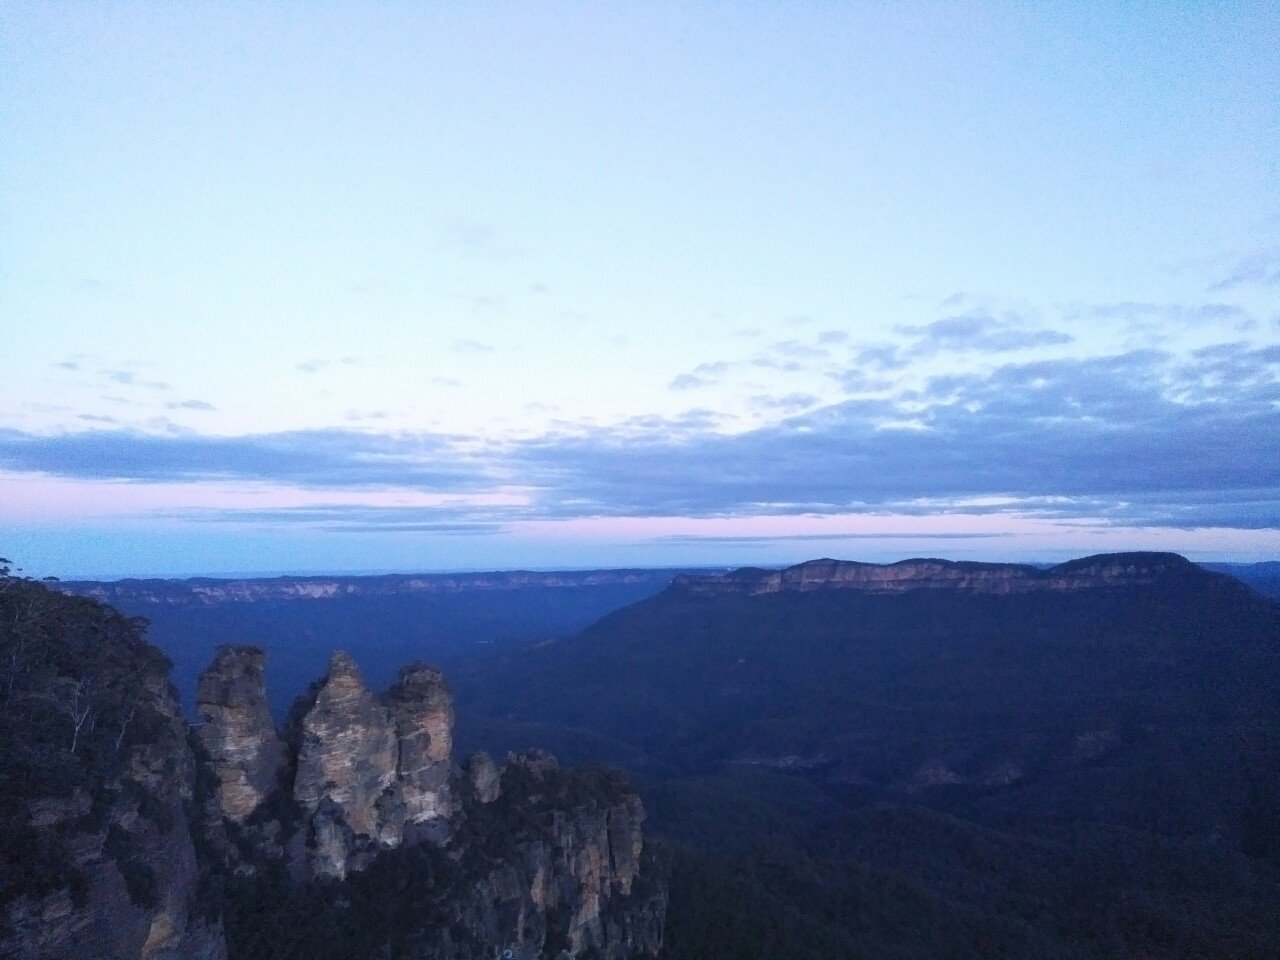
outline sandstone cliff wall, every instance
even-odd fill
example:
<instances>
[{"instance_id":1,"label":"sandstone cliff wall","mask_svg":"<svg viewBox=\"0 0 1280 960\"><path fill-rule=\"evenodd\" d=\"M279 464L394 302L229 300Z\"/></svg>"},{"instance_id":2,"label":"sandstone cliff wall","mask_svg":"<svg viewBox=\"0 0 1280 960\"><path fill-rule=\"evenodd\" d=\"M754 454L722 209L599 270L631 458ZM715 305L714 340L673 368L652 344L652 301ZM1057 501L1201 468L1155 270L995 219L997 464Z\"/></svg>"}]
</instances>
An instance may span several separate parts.
<instances>
[{"instance_id":1,"label":"sandstone cliff wall","mask_svg":"<svg viewBox=\"0 0 1280 960\"><path fill-rule=\"evenodd\" d=\"M410 913L422 918L386 935L410 937L411 946L396 946L405 956L433 960L499 955L505 950L522 959L592 957L610 960L659 954L666 906L664 867L643 844L641 800L620 773L562 770L548 753L510 755L501 766L482 753L456 768L452 756L453 700L439 670L419 664L404 667L390 690L379 696L367 688L354 661L343 652L333 655L327 674L296 702L280 738L266 713L262 651L223 647L201 681L202 740L210 783L206 835L214 871L227 878L230 895L253 901L233 911L232 934L244 932L235 923L261 924L292 915L296 900L347 903L383 883L383 873L399 869L392 853L421 851L417 879L430 875L431 883L412 883ZM262 878L282 868L293 878L289 889L264 888ZM250 786L276 782L274 794Z\"/></svg>"}]
</instances>

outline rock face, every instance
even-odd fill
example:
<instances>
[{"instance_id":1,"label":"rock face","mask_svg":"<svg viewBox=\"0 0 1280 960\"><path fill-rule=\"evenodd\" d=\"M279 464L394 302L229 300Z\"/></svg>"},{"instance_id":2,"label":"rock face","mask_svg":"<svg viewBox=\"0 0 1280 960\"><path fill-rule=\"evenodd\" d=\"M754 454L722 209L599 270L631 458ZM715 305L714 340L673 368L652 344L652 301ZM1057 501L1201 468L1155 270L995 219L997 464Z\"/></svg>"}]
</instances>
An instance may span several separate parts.
<instances>
[{"instance_id":1,"label":"rock face","mask_svg":"<svg viewBox=\"0 0 1280 960\"><path fill-rule=\"evenodd\" d=\"M401 669L398 679L384 698L397 728L398 748L397 776L403 802L405 831L408 838L444 839L453 807L450 779L454 710L452 697L439 670L422 664L414 664Z\"/></svg>"},{"instance_id":2,"label":"rock face","mask_svg":"<svg viewBox=\"0 0 1280 960\"><path fill-rule=\"evenodd\" d=\"M479 803L491 803L499 797L501 789L500 779L501 771L486 752L480 751L472 756L467 767L467 778L469 786Z\"/></svg>"},{"instance_id":3,"label":"rock face","mask_svg":"<svg viewBox=\"0 0 1280 960\"><path fill-rule=\"evenodd\" d=\"M381 698L368 690L354 661L345 652L334 653L325 680L295 706L296 771L291 794L308 821L307 843L294 849L297 856L307 861L306 870L316 876L343 878L350 869L361 869L377 851L424 839L439 843L447 839L453 804L450 780L453 715L452 697L439 670L418 663L402 669L395 685Z\"/></svg>"},{"instance_id":4,"label":"rock face","mask_svg":"<svg viewBox=\"0 0 1280 960\"><path fill-rule=\"evenodd\" d=\"M469 935L469 942L454 942L437 955L450 957L493 956L510 949L515 957L656 957L661 949L666 906L666 885L655 881L662 869L645 847L641 830L645 815L639 799L620 774L601 771L574 772L560 769L549 753L534 751L510 756L499 772L500 787L489 801L464 790L463 803L470 817L466 828L498 839L503 856L480 876L467 882L472 894L455 910L455 918ZM530 824L512 832L509 824Z\"/></svg>"},{"instance_id":5,"label":"rock face","mask_svg":"<svg viewBox=\"0 0 1280 960\"><path fill-rule=\"evenodd\" d=\"M673 588L697 595L748 594L754 595L846 589L869 593L898 593L927 589L1003 595L1042 592L1073 592L1101 587L1151 584L1163 575L1195 566L1177 554L1149 553L1128 553L1088 557L1045 569L1027 565L962 562L931 559L906 560L886 565L827 559L809 561L779 571L747 568L720 576L680 575L673 580Z\"/></svg>"},{"instance_id":6,"label":"rock face","mask_svg":"<svg viewBox=\"0 0 1280 960\"><path fill-rule=\"evenodd\" d=\"M312 820L314 854L311 867L318 876L344 877L350 858L366 845L397 846L403 838L403 804L397 782L398 744L396 725L388 709L366 688L354 660L341 651L331 658L328 674L302 719L293 792L295 801Z\"/></svg>"},{"instance_id":7,"label":"rock face","mask_svg":"<svg viewBox=\"0 0 1280 960\"><path fill-rule=\"evenodd\" d=\"M168 662L142 639L135 624L96 603L59 596L34 583L11 580L0 574L0 652L11 669L9 695L0 708L0 754L5 757L0 810L0 956L17 960L223 960L226 948L217 912L205 910L199 900L198 860L188 814L195 786L196 761L188 742L188 729L167 679Z\"/></svg>"},{"instance_id":8,"label":"rock face","mask_svg":"<svg viewBox=\"0 0 1280 960\"><path fill-rule=\"evenodd\" d=\"M635 792L618 772L564 770L545 752L512 756L503 767L478 755L463 774L452 763L453 701L440 671L420 664L407 666L384 696L368 691L352 658L335 654L326 676L298 700L281 737L266 710L264 652L252 647L222 647L199 683L200 726L193 731L182 717L163 656L142 638L137 623L98 603L11 578L0 562L0 656L5 668L0 726L0 956L8 960L274 960L281 955L332 958L394 956L409 960L466 960L501 957L616 960L656 956L661 946L666 903L664 865L642 840L643 809Z\"/></svg>"},{"instance_id":9,"label":"rock face","mask_svg":"<svg viewBox=\"0 0 1280 960\"><path fill-rule=\"evenodd\" d=\"M306 897L306 911L345 911L350 901L381 900L385 873L415 862L409 874L432 882L390 883L408 922L365 932L367 951L431 960L500 956L505 949L522 958L593 956L605 960L658 955L667 905L663 865L642 842L644 812L638 797L620 773L563 771L550 754L537 750L510 756L502 767L481 752L460 771L452 763L453 698L439 670L420 664L407 665L385 695L368 690L355 663L343 652L332 656L327 675L294 703L283 740L265 734L261 714L244 706L266 704L262 652L246 648L222 649L201 682L206 750L216 802L205 805L219 822L208 825L213 870L222 874L233 906L229 930L233 944L258 937L274 923L292 925L293 896ZM247 799L246 782L265 782L266 774L244 760L270 754L277 795ZM277 867L293 878L288 889L255 885ZM326 890L332 899L318 905L316 889ZM262 742L279 744L279 755L261 747Z\"/></svg>"},{"instance_id":10,"label":"rock face","mask_svg":"<svg viewBox=\"0 0 1280 960\"><path fill-rule=\"evenodd\" d=\"M197 693L197 710L204 723L196 730L217 781L216 801L221 814L237 824L243 823L277 787L285 766L284 747L277 734L267 703L264 677L265 655L261 649L244 646L221 646L212 664L200 678Z\"/></svg>"}]
</instances>

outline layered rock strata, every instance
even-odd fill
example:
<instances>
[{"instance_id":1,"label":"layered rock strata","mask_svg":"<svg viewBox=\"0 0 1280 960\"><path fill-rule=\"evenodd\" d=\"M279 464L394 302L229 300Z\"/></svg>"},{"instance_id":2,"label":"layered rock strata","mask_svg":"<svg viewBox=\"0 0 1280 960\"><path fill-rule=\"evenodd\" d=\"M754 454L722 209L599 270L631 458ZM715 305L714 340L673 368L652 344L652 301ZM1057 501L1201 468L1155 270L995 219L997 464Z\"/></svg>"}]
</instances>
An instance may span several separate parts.
<instances>
[{"instance_id":1,"label":"layered rock strata","mask_svg":"<svg viewBox=\"0 0 1280 960\"><path fill-rule=\"evenodd\" d=\"M218 648L213 662L200 679L197 691L197 711L203 722L196 731L217 782L217 803L222 815L239 824L244 822L278 786L285 767L285 751L270 714L266 696L264 673L265 655L261 649L247 646L223 646Z\"/></svg>"},{"instance_id":2,"label":"layered rock strata","mask_svg":"<svg viewBox=\"0 0 1280 960\"><path fill-rule=\"evenodd\" d=\"M619 772L563 770L549 753L536 750L510 755L503 765L478 752L460 769L452 764L453 699L440 671L418 663L405 667L389 690L378 696L366 687L357 666L346 653L334 653L326 675L294 704L283 739L269 737L254 705L266 703L261 651L225 647L201 682L205 742L217 820L206 832L234 897L240 877L253 892L253 878L272 862L287 868L298 891L319 880L332 885L336 904L379 884L384 871L398 869L388 857L396 849L423 858L422 873L436 878L430 886L414 885L409 914L424 918L408 932L414 944L407 956L437 960L503 955L525 958L594 956L609 960L657 955L661 945L666 902L664 867L644 845L641 828L645 815L638 796ZM278 795L253 800L244 785L267 777L250 759L276 755L259 744L279 743ZM275 906L255 903L268 917Z\"/></svg>"},{"instance_id":3,"label":"layered rock strata","mask_svg":"<svg viewBox=\"0 0 1280 960\"><path fill-rule=\"evenodd\" d=\"M440 944L436 957L497 956L508 949L514 957L653 957L660 953L667 900L661 864L645 846L641 830L645 815L639 799L621 774L602 771L566 771L542 750L508 756L505 766L493 766L499 782L488 802L477 793L473 776L461 795L470 831L484 831L500 855L463 885L471 891L454 909L456 922L473 940Z\"/></svg>"},{"instance_id":4,"label":"layered rock strata","mask_svg":"<svg viewBox=\"0 0 1280 960\"><path fill-rule=\"evenodd\" d=\"M345 876L349 860L361 846L396 847L403 839L403 806L397 784L398 741L396 725L387 708L365 686L355 662L341 651L331 657L328 674L302 719L292 796L310 819L313 873L325 876Z\"/></svg>"},{"instance_id":5,"label":"layered rock strata","mask_svg":"<svg viewBox=\"0 0 1280 960\"><path fill-rule=\"evenodd\" d=\"M799 593L835 589L855 590L867 593L899 593L927 589L1001 595L1041 592L1072 592L1103 587L1119 587L1154 583L1162 577L1194 566L1177 554L1153 553L1128 553L1088 557L1045 569L1028 565L947 561L932 559L910 559L888 565L826 559L809 561L781 570L746 568L721 575L678 575L673 581L673 588L697 595Z\"/></svg>"},{"instance_id":6,"label":"layered rock strata","mask_svg":"<svg viewBox=\"0 0 1280 960\"><path fill-rule=\"evenodd\" d=\"M397 680L387 692L385 701L396 726L398 742L397 777L403 803L404 829L408 838L444 839L453 807L450 779L454 709L452 696L439 669L416 663L401 669Z\"/></svg>"}]
</instances>

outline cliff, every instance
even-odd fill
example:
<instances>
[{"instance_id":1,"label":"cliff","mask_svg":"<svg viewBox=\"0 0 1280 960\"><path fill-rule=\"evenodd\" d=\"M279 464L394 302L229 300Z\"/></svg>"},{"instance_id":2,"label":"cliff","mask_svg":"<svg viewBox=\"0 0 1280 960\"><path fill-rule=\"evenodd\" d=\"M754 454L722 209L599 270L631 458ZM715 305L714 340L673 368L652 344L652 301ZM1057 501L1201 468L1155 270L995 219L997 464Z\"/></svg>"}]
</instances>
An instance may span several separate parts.
<instances>
[{"instance_id":1,"label":"cliff","mask_svg":"<svg viewBox=\"0 0 1280 960\"><path fill-rule=\"evenodd\" d=\"M937 559L910 559L886 565L828 559L811 560L782 570L746 568L721 575L682 574L673 579L672 588L689 594L707 596L733 594L756 595L841 589L869 593L902 593L923 589L998 595L1078 591L1151 584L1163 577L1199 569L1179 555L1168 553L1099 554L1044 569L1030 565L949 561Z\"/></svg>"},{"instance_id":2,"label":"cliff","mask_svg":"<svg viewBox=\"0 0 1280 960\"><path fill-rule=\"evenodd\" d=\"M417 663L404 668L391 688L379 696L367 688L355 662L346 653L334 653L326 675L295 701L280 742L260 706L266 697L260 650L223 647L201 680L202 742L219 748L206 751L206 857L222 881L231 958L276 957L282 930L297 954L309 957L392 954L421 960L486 956L616 958L656 956L661 946L666 899L662 865L645 846L641 829L645 814L638 797L621 773L565 770L547 753L512 754L501 767L481 753L460 769L452 763L453 700L440 671ZM265 783L274 772L276 787L249 809L247 782ZM379 918L351 926L356 911L369 910ZM274 761L274 741L283 743L283 764Z\"/></svg>"},{"instance_id":3,"label":"cliff","mask_svg":"<svg viewBox=\"0 0 1280 960\"><path fill-rule=\"evenodd\" d=\"M202 675L197 691L197 711L204 722L196 731L218 779L217 802L220 813L236 823L243 823L277 786L285 764L284 749L273 724L265 694L265 654L258 647L220 647L213 665Z\"/></svg>"},{"instance_id":4,"label":"cliff","mask_svg":"<svg viewBox=\"0 0 1280 960\"><path fill-rule=\"evenodd\" d=\"M176 580L130 578L112 582L86 581L65 581L58 584L59 590L117 605L136 606L206 606L229 603L262 603L278 601L327 600L343 598L441 595L478 592L510 592L539 588L587 591L592 588L652 585L656 591L670 581L673 572L660 570L612 570L548 572L526 571L444 574L395 574L372 576L342 576L238 578L196 578Z\"/></svg>"},{"instance_id":5,"label":"cliff","mask_svg":"<svg viewBox=\"0 0 1280 960\"><path fill-rule=\"evenodd\" d=\"M220 648L198 683L199 725L188 728L167 678L169 663L141 635L141 625L98 603L9 576L0 568L0 954L20 960L229 960L393 956L410 960L498 957L617 960L658 955L666 909L665 867L643 840L644 811L635 792L619 772L563 770L544 753L512 755L501 765L480 754L460 768L452 758L453 698L439 670L418 663L404 667L387 692L372 692L351 657L336 653L325 676L299 697L283 731L277 731L267 708L264 651L240 645Z\"/></svg>"},{"instance_id":6,"label":"cliff","mask_svg":"<svg viewBox=\"0 0 1280 960\"><path fill-rule=\"evenodd\" d=\"M168 662L140 637L137 625L99 604L58 594L32 582L0 575L0 652L4 666L0 758L0 955L24 960L126 958L145 960L220 960L226 954L217 914L200 908L197 856L187 816L197 770L187 730L167 678Z\"/></svg>"}]
</instances>

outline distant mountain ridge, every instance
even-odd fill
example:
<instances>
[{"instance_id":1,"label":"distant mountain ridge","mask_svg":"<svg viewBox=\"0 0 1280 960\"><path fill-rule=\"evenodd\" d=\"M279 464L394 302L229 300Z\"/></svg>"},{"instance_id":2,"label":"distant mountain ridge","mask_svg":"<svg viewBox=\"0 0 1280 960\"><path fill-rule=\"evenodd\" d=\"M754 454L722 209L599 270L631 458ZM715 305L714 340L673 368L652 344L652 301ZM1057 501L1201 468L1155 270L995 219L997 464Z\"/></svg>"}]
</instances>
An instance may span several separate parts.
<instances>
[{"instance_id":1,"label":"distant mountain ridge","mask_svg":"<svg viewBox=\"0 0 1280 960\"><path fill-rule=\"evenodd\" d=\"M1025 797L1057 778L1082 783L1091 764L1125 752L1182 765L1182 738L1193 714L1218 729L1231 749L1256 741L1257 721L1277 708L1271 680L1280 680L1280 618L1275 604L1238 581L1170 553L1124 553L1083 557L1048 568L924 559L881 565L823 559L772 572L750 568L716 576L680 576L663 592L604 617L578 635L524 649L510 648L496 661L461 665L455 674L467 731L488 747L521 733L508 725L514 715L567 756L618 761L657 773L714 771L725 764L812 771L823 781L896 797L935 787L1001 788L1017 783ZM1187 753L1212 766L1221 753L1198 741ZM1077 796L1087 807L1090 790L1080 785Z\"/></svg>"},{"instance_id":2,"label":"distant mountain ridge","mask_svg":"<svg viewBox=\"0 0 1280 960\"><path fill-rule=\"evenodd\" d=\"M422 657L443 665L486 648L534 642L579 631L606 614L659 592L682 570L515 571L435 574L423 573L364 576L299 576L229 579L207 577L179 580L61 581L54 586L61 592L97 600L150 621L149 637L174 661L174 678L185 704L192 706L197 676L219 645L258 642L270 648L274 668L272 708L281 719L295 692L321 672L334 649L358 651L371 682L380 687L390 684L400 663Z\"/></svg>"},{"instance_id":3,"label":"distant mountain ridge","mask_svg":"<svg viewBox=\"0 0 1280 960\"><path fill-rule=\"evenodd\" d=\"M1280 663L1280 606L1237 580L1172 554L1132 553L1087 557L1050 567L920 560L883 565L817 560L787 568L677 578L666 590L608 615L574 636L476 658L450 672L458 698L459 740L491 751L538 743L573 761L616 760L638 775L655 833L679 843L666 942L670 960L734 957L1058 960L1234 958L1270 960L1280 955Z\"/></svg>"},{"instance_id":4,"label":"distant mountain ridge","mask_svg":"<svg viewBox=\"0 0 1280 960\"><path fill-rule=\"evenodd\" d=\"M619 569L547 572L526 570L439 574L399 574L339 576L286 576L263 578L222 578L204 577L183 579L129 578L113 581L69 580L58 583L59 590L113 604L213 604L415 595L432 595L482 591L510 591L533 588L585 588L611 586L663 585L680 571L659 569Z\"/></svg>"},{"instance_id":5,"label":"distant mountain ridge","mask_svg":"<svg viewBox=\"0 0 1280 960\"><path fill-rule=\"evenodd\" d=\"M1176 553L1132 553L1095 555L1044 568L1025 564L989 563L923 558L881 564L823 558L809 561L780 570L745 568L722 575L682 574L673 580L674 589L702 595L745 593L751 595L835 589L849 589L867 593L896 593L921 589L944 589L993 594L1078 591L1100 587L1146 584L1171 573L1196 571L1197 566Z\"/></svg>"}]
</instances>

